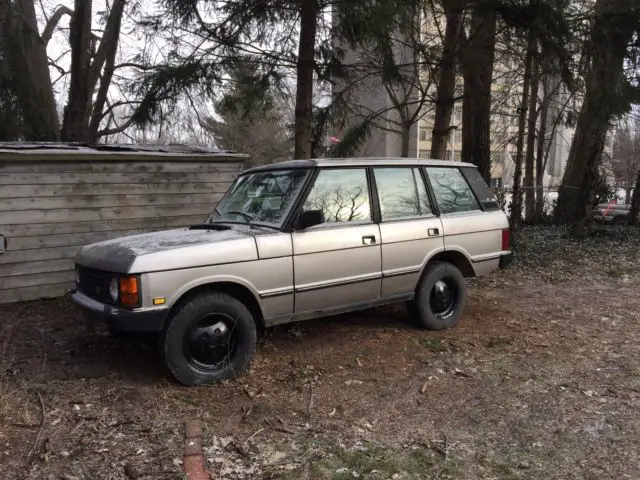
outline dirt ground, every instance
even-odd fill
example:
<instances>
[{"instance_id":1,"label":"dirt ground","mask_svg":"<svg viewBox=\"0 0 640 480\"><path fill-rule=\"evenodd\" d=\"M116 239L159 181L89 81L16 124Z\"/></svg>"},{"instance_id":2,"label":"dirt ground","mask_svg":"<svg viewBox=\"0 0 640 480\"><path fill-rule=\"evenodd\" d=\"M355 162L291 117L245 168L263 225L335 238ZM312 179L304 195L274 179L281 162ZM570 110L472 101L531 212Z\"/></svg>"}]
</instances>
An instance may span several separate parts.
<instances>
[{"instance_id":1,"label":"dirt ground","mask_svg":"<svg viewBox=\"0 0 640 480\"><path fill-rule=\"evenodd\" d=\"M573 243L552 227L528 228L515 239L518 262L509 270L471 283L470 303L459 327L439 334L413 328L403 305L270 330L262 338L250 373L236 381L195 389L180 387L167 378L151 342L146 339L89 336L75 311L64 299L0 307L0 478L19 479L180 479L184 420L200 417L206 424L205 455L213 478L361 479L640 479L640 231L628 228L602 230L583 243Z\"/></svg>"}]
</instances>

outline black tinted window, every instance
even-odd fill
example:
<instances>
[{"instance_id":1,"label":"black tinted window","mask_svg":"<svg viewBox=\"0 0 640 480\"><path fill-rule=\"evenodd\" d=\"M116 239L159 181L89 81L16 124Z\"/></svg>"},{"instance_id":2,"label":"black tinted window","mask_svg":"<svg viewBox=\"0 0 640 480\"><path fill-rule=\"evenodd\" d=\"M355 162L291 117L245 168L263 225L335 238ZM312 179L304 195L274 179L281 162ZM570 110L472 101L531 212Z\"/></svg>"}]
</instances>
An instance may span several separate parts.
<instances>
[{"instance_id":1,"label":"black tinted window","mask_svg":"<svg viewBox=\"0 0 640 480\"><path fill-rule=\"evenodd\" d=\"M472 167L466 167L461 169L462 172L473 191L485 210L499 210L500 208L496 199L489 189L484 179L478 170Z\"/></svg>"},{"instance_id":2,"label":"black tinted window","mask_svg":"<svg viewBox=\"0 0 640 480\"><path fill-rule=\"evenodd\" d=\"M432 167L426 169L439 207L442 214L465 212L477 210L481 209L473 192L462 174L458 168L440 167Z\"/></svg>"},{"instance_id":3,"label":"black tinted window","mask_svg":"<svg viewBox=\"0 0 640 480\"><path fill-rule=\"evenodd\" d=\"M374 171L380 206L382 220L394 220L406 218L416 218L431 215L432 211L425 186L419 170L415 168L387 167L389 168L376 168Z\"/></svg>"},{"instance_id":4,"label":"black tinted window","mask_svg":"<svg viewBox=\"0 0 640 480\"><path fill-rule=\"evenodd\" d=\"M325 222L362 222L371 220L369 196L366 169L329 169L320 171L313 187L303 207L304 211L313 210L323 210Z\"/></svg>"}]
</instances>

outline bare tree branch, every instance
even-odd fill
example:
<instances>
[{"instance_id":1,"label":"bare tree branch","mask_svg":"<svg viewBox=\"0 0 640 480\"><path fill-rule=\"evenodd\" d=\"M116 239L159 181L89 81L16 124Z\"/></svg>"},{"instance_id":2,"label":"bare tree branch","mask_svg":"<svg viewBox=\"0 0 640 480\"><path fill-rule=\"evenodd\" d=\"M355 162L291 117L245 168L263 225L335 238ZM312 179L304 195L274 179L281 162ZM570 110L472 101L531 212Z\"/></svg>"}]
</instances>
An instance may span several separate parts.
<instances>
[{"instance_id":1,"label":"bare tree branch","mask_svg":"<svg viewBox=\"0 0 640 480\"><path fill-rule=\"evenodd\" d=\"M59 5L47 23L41 36L42 41L46 47L47 46L52 37L56 27L64 15L73 16L73 10L63 5Z\"/></svg>"}]
</instances>

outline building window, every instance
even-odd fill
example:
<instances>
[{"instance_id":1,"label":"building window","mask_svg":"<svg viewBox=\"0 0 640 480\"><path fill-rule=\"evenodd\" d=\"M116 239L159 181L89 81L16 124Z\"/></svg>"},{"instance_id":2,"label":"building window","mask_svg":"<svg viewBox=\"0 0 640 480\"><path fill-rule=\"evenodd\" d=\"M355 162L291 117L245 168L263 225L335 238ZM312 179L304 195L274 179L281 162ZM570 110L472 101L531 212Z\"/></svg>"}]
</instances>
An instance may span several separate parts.
<instances>
[{"instance_id":1,"label":"building window","mask_svg":"<svg viewBox=\"0 0 640 480\"><path fill-rule=\"evenodd\" d=\"M427 131L426 129L422 129L421 128L419 138L420 136L420 141L426 141L427 139Z\"/></svg>"},{"instance_id":2,"label":"building window","mask_svg":"<svg viewBox=\"0 0 640 480\"><path fill-rule=\"evenodd\" d=\"M499 189L503 188L503 179L501 178L492 178L491 181L491 188L494 189Z\"/></svg>"}]
</instances>

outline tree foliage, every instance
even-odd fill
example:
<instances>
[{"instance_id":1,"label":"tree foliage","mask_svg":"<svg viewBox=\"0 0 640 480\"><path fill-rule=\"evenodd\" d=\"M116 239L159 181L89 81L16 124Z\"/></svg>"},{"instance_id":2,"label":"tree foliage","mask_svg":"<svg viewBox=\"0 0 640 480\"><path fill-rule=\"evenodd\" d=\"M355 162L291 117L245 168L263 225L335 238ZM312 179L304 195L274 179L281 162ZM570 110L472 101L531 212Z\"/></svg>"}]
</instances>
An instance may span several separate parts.
<instances>
[{"instance_id":1,"label":"tree foliage","mask_svg":"<svg viewBox=\"0 0 640 480\"><path fill-rule=\"evenodd\" d=\"M220 119L208 118L204 120L204 128L212 134L218 147L251 155L251 164L265 164L284 160L290 157L293 146L292 128L290 122L292 110L287 95L269 83L254 64L245 64L237 67L230 72L229 79L215 104L215 110Z\"/></svg>"}]
</instances>

